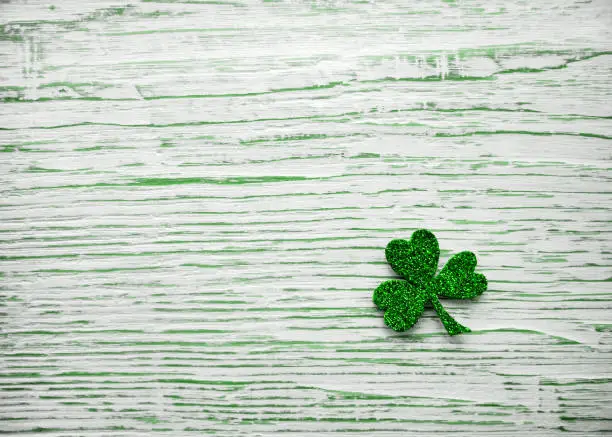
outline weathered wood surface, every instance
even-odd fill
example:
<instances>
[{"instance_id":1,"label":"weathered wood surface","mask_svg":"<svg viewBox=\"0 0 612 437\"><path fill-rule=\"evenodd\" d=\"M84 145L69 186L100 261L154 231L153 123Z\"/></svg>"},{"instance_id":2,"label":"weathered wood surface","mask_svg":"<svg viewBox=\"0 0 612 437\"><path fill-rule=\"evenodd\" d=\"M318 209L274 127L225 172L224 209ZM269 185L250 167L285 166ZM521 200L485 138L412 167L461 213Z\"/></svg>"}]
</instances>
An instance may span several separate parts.
<instances>
[{"instance_id":1,"label":"weathered wood surface","mask_svg":"<svg viewBox=\"0 0 612 437\"><path fill-rule=\"evenodd\" d=\"M612 430L611 209L611 130L612 4L608 1L287 1L44 1L12 0L0 2L0 160L1 200L0 430L4 433L42 432L50 436L237 435L471 435L597 435ZM414 329L401 335L387 329L371 301L372 289L393 274L384 260L384 247L391 238L408 237L417 227L433 229L442 244L442 263L459 250L473 250L491 289L475 302L445 301L447 310L475 332L450 339L430 309Z\"/></svg>"}]
</instances>

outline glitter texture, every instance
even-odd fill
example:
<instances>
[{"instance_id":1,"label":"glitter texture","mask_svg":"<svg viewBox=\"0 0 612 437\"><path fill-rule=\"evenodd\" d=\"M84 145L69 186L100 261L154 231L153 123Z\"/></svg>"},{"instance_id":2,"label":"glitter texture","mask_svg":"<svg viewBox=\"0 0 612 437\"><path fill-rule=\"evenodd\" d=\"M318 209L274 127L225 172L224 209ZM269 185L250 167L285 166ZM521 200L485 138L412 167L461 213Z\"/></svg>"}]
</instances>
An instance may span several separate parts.
<instances>
[{"instance_id":1,"label":"glitter texture","mask_svg":"<svg viewBox=\"0 0 612 437\"><path fill-rule=\"evenodd\" d=\"M455 321L443 307L437 296L458 299L470 299L482 294L487 288L487 280L483 274L475 273L476 257L472 252L465 251L453 256L435 278L440 252L437 240L433 233L423 228L412 233L410 241L399 239L390 241L385 250L386 258L393 270L406 280L386 280L375 289L373 296L373 301L379 309L385 311L384 323L395 331L404 331L412 327L419 319L428 303L432 305L449 334L454 335L470 331L471 330Z\"/></svg>"}]
</instances>

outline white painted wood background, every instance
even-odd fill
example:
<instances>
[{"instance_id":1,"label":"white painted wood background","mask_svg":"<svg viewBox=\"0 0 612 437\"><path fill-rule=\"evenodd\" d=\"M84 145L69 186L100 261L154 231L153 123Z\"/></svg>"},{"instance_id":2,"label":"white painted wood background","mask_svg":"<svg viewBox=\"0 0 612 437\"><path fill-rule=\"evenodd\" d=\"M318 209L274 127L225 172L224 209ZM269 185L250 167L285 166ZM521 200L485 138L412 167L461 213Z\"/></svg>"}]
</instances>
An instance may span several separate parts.
<instances>
[{"instance_id":1,"label":"white painted wood background","mask_svg":"<svg viewBox=\"0 0 612 437\"><path fill-rule=\"evenodd\" d=\"M461 1L341 1L3 0L0 4L0 256L0 433L12 435L35 433L51 436L241 435L346 436L468 435L495 436L602 435L612 430L611 149L612 4L609 0ZM474 250L491 289L475 301L444 301L447 310L474 333L448 338L432 310L409 332L399 334L387 329L371 300L373 288L393 275L383 256L388 240L408 236L419 227L433 230L441 243L442 263L459 250Z\"/></svg>"}]
</instances>

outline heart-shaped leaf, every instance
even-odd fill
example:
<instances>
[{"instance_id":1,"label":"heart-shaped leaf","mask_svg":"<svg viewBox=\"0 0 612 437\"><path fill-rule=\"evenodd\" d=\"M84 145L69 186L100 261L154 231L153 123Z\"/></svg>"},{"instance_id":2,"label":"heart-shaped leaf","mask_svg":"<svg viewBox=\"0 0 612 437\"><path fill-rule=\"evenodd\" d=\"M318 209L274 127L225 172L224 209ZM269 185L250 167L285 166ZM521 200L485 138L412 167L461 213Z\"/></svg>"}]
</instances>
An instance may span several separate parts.
<instances>
[{"instance_id":1,"label":"heart-shaped leaf","mask_svg":"<svg viewBox=\"0 0 612 437\"><path fill-rule=\"evenodd\" d=\"M440 251L437 239L431 231L421 229L414 232L411 237L410 242L399 238L388 243L385 252L386 258L394 271L418 287L424 287L433 277L437 269Z\"/></svg>"},{"instance_id":2,"label":"heart-shaped leaf","mask_svg":"<svg viewBox=\"0 0 612 437\"><path fill-rule=\"evenodd\" d=\"M397 306L401 304L403 300L402 295L407 294L412 294L412 285L403 280L389 280L380 284L375 290L373 294L373 301L379 309L384 311L393 306Z\"/></svg>"},{"instance_id":3,"label":"heart-shaped leaf","mask_svg":"<svg viewBox=\"0 0 612 437\"><path fill-rule=\"evenodd\" d=\"M484 275L474 273L477 262L476 257L472 252L464 251L453 256L446 264L436 278L436 294L443 297L459 299L467 299L475 297L483 293L487 288L487 281Z\"/></svg>"},{"instance_id":4,"label":"heart-shaped leaf","mask_svg":"<svg viewBox=\"0 0 612 437\"><path fill-rule=\"evenodd\" d=\"M390 280L384 282L378 286L373 295L373 301L380 309L386 311L384 317L385 324L396 331L403 331L408 329L414 325L424 311L426 296L409 282L401 280Z\"/></svg>"}]
</instances>

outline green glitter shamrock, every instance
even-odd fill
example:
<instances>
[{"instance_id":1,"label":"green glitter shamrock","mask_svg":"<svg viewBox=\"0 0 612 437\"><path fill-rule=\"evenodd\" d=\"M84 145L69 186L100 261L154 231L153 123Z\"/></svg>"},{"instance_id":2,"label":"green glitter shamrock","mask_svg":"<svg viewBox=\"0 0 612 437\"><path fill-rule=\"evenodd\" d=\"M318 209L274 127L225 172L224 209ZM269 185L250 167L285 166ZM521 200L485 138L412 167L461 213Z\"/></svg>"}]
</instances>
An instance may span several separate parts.
<instances>
[{"instance_id":1,"label":"green glitter shamrock","mask_svg":"<svg viewBox=\"0 0 612 437\"><path fill-rule=\"evenodd\" d=\"M474 273L477 262L474 254L468 251L460 252L452 257L436 277L435 274L437 270L440 252L438 241L432 232L420 228L412 234L410 241L395 239L388 244L385 250L386 258L394 271L406 280L388 280L379 285L373 293L373 301L379 309L384 311L384 323L395 331L404 331L412 327L421 316L427 304L432 304L450 336L471 331L466 327L461 325L448 314L437 297L468 299L482 294L487 288L487 278L482 274Z\"/></svg>"}]
</instances>

